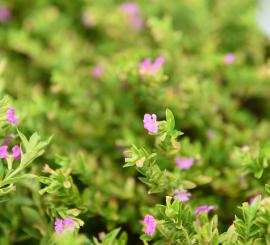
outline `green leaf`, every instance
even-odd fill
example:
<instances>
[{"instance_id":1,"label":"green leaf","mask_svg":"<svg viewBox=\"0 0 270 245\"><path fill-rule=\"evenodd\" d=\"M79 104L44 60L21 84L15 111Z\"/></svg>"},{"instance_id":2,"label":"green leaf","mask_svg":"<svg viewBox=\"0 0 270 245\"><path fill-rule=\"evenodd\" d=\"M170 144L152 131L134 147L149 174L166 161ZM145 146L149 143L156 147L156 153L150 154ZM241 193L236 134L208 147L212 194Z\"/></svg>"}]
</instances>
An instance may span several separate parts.
<instances>
[{"instance_id":1,"label":"green leaf","mask_svg":"<svg viewBox=\"0 0 270 245\"><path fill-rule=\"evenodd\" d=\"M27 179L32 179L36 177L34 174L23 174L23 175L15 177L13 177L3 181L3 182L0 184L4 186L5 185L18 182L19 181L21 181Z\"/></svg>"},{"instance_id":2,"label":"green leaf","mask_svg":"<svg viewBox=\"0 0 270 245\"><path fill-rule=\"evenodd\" d=\"M167 129L170 131L174 130L175 125L175 121L173 113L168 109L166 109L166 117L167 125Z\"/></svg>"},{"instance_id":3,"label":"green leaf","mask_svg":"<svg viewBox=\"0 0 270 245\"><path fill-rule=\"evenodd\" d=\"M140 239L143 241L151 241L152 239L152 237L145 234L144 234L140 236Z\"/></svg>"},{"instance_id":4,"label":"green leaf","mask_svg":"<svg viewBox=\"0 0 270 245\"><path fill-rule=\"evenodd\" d=\"M192 189L196 187L197 186L194 182L187 180L183 180L182 183L184 189Z\"/></svg>"},{"instance_id":5,"label":"green leaf","mask_svg":"<svg viewBox=\"0 0 270 245\"><path fill-rule=\"evenodd\" d=\"M26 206L22 207L21 208L22 212L24 216L24 220L30 224L37 224L41 222L42 220L42 218L41 218L39 213L34 209Z\"/></svg>"},{"instance_id":6,"label":"green leaf","mask_svg":"<svg viewBox=\"0 0 270 245\"><path fill-rule=\"evenodd\" d=\"M269 184L265 184L265 188L268 193L270 194L270 185Z\"/></svg>"}]
</instances>

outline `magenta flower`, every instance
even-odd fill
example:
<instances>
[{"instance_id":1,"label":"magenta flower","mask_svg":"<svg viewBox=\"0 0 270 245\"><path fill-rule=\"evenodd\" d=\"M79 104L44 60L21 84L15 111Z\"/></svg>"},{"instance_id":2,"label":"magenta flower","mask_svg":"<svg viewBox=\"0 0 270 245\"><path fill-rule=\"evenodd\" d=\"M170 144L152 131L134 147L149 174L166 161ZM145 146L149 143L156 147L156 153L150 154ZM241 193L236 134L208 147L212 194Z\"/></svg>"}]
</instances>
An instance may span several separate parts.
<instances>
[{"instance_id":1,"label":"magenta flower","mask_svg":"<svg viewBox=\"0 0 270 245\"><path fill-rule=\"evenodd\" d=\"M0 6L0 23L6 23L10 21L12 17L11 11L8 7L4 6Z\"/></svg>"},{"instance_id":2,"label":"magenta flower","mask_svg":"<svg viewBox=\"0 0 270 245\"><path fill-rule=\"evenodd\" d=\"M233 63L234 63L235 59L235 58L234 54L230 53L227 53L229 54L226 54L224 58L224 62L229 65Z\"/></svg>"},{"instance_id":3,"label":"magenta flower","mask_svg":"<svg viewBox=\"0 0 270 245\"><path fill-rule=\"evenodd\" d=\"M124 12L128 14L133 15L138 13L139 9L138 5L135 3L130 2L126 2L120 5L120 9Z\"/></svg>"},{"instance_id":4,"label":"magenta flower","mask_svg":"<svg viewBox=\"0 0 270 245\"><path fill-rule=\"evenodd\" d=\"M188 169L194 164L194 160L193 157L183 157L177 156L175 160L176 163L180 169Z\"/></svg>"},{"instance_id":5,"label":"magenta flower","mask_svg":"<svg viewBox=\"0 0 270 245\"><path fill-rule=\"evenodd\" d=\"M4 146L0 146L0 159L4 159L8 157L9 155L8 150L7 152L8 146L6 145L2 145Z\"/></svg>"},{"instance_id":6,"label":"magenta flower","mask_svg":"<svg viewBox=\"0 0 270 245\"><path fill-rule=\"evenodd\" d=\"M91 73L94 78L100 78L104 73L104 69L101 65L97 65L92 69Z\"/></svg>"},{"instance_id":7,"label":"magenta flower","mask_svg":"<svg viewBox=\"0 0 270 245\"><path fill-rule=\"evenodd\" d=\"M148 130L148 132L153 133L157 133L158 129L158 125L157 118L156 114L151 114L153 115L147 114L146 115L145 113L143 122L144 124L144 128Z\"/></svg>"},{"instance_id":8,"label":"magenta flower","mask_svg":"<svg viewBox=\"0 0 270 245\"><path fill-rule=\"evenodd\" d=\"M72 233L74 231L75 227L75 223L73 219L71 218L67 218L63 220L58 218L57 218L54 225L55 225L55 232L56 232L61 235L64 235L68 233Z\"/></svg>"},{"instance_id":9,"label":"magenta flower","mask_svg":"<svg viewBox=\"0 0 270 245\"><path fill-rule=\"evenodd\" d=\"M140 63L140 74L143 79L145 79L146 76L155 76L161 67L164 63L164 59L162 57L158 57L154 62L155 63L151 63L151 60L148 58L144 60Z\"/></svg>"},{"instance_id":10,"label":"magenta flower","mask_svg":"<svg viewBox=\"0 0 270 245\"><path fill-rule=\"evenodd\" d=\"M54 224L55 226L55 231L60 234L62 233L63 229L63 220L58 218L57 218Z\"/></svg>"},{"instance_id":11,"label":"magenta flower","mask_svg":"<svg viewBox=\"0 0 270 245\"><path fill-rule=\"evenodd\" d=\"M129 24L135 29L139 30L143 27L144 23L143 19L140 12L139 7L136 3L127 2L120 5L120 7L121 11L128 16L129 20Z\"/></svg>"},{"instance_id":12,"label":"magenta flower","mask_svg":"<svg viewBox=\"0 0 270 245\"><path fill-rule=\"evenodd\" d=\"M205 212L209 212L215 209L216 208L212 205L203 205L198 207L197 207L195 211L194 212L195 215L198 215Z\"/></svg>"},{"instance_id":13,"label":"magenta flower","mask_svg":"<svg viewBox=\"0 0 270 245\"><path fill-rule=\"evenodd\" d=\"M174 193L174 199L177 200L182 201L180 202L185 202L189 200L191 196L191 192L190 194L187 190L176 190Z\"/></svg>"},{"instance_id":14,"label":"magenta flower","mask_svg":"<svg viewBox=\"0 0 270 245\"><path fill-rule=\"evenodd\" d=\"M145 228L145 234L149 235L153 235L155 232L156 225L156 221L152 215L146 215L144 218L143 223L146 227Z\"/></svg>"},{"instance_id":15,"label":"magenta flower","mask_svg":"<svg viewBox=\"0 0 270 245\"><path fill-rule=\"evenodd\" d=\"M0 159L4 159L9 157L10 155L8 151L8 145L2 145L4 146L0 146ZM16 145L12 148L12 155L15 160L19 160L21 156L20 146Z\"/></svg>"},{"instance_id":16,"label":"magenta flower","mask_svg":"<svg viewBox=\"0 0 270 245\"><path fill-rule=\"evenodd\" d=\"M256 192L253 196L250 197L248 201L249 205L253 205L252 204L256 198L256 197L261 195L261 193L260 192Z\"/></svg>"},{"instance_id":17,"label":"magenta flower","mask_svg":"<svg viewBox=\"0 0 270 245\"><path fill-rule=\"evenodd\" d=\"M18 145L14 145L16 146L13 146L12 151L13 158L16 160L20 160L21 156L21 151L19 146Z\"/></svg>"},{"instance_id":18,"label":"magenta flower","mask_svg":"<svg viewBox=\"0 0 270 245\"><path fill-rule=\"evenodd\" d=\"M15 116L16 110L15 108L11 108L7 110L6 117L9 122L16 125L19 123L19 119Z\"/></svg>"},{"instance_id":19,"label":"magenta flower","mask_svg":"<svg viewBox=\"0 0 270 245\"><path fill-rule=\"evenodd\" d=\"M73 232L75 228L75 223L73 219L71 218L66 218L64 221L64 226L71 232Z\"/></svg>"}]
</instances>

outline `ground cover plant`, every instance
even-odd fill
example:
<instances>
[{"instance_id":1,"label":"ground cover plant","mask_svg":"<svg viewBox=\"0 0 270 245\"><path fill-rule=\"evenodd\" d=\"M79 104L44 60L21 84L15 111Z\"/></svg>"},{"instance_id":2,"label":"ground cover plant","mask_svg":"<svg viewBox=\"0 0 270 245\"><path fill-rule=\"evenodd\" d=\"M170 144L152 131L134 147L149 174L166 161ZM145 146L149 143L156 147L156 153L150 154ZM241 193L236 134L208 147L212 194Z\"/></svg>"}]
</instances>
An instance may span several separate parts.
<instances>
[{"instance_id":1,"label":"ground cover plant","mask_svg":"<svg viewBox=\"0 0 270 245\"><path fill-rule=\"evenodd\" d=\"M270 244L270 102L269 41L266 35L260 31L259 26L267 33L268 27L263 22L267 16L265 10L257 25L258 6L254 0L165 0L134 1L130 2L114 0L79 0L75 1L55 0L14 0L0 2L0 122L1 133L0 156L0 244L112 245L137 244L149 244L254 245Z\"/></svg>"}]
</instances>

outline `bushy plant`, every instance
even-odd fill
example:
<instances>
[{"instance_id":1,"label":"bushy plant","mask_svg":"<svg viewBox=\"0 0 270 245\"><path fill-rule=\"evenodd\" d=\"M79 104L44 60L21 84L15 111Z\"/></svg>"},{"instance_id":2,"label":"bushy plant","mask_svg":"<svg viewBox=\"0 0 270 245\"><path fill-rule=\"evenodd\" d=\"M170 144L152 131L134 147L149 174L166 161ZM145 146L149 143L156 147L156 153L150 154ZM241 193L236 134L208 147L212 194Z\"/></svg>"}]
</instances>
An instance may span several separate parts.
<instances>
[{"instance_id":1,"label":"bushy plant","mask_svg":"<svg viewBox=\"0 0 270 245\"><path fill-rule=\"evenodd\" d=\"M0 3L0 123L1 133L0 156L0 244L71 244L117 245L132 244L198 244L207 245L270 244L270 177L268 172L270 165L270 103L269 42L259 30L256 21L257 6L255 1L247 0L228 1L192 0L162 0L126 2L118 0L79 0L75 1L55 0L13 0Z\"/></svg>"}]
</instances>

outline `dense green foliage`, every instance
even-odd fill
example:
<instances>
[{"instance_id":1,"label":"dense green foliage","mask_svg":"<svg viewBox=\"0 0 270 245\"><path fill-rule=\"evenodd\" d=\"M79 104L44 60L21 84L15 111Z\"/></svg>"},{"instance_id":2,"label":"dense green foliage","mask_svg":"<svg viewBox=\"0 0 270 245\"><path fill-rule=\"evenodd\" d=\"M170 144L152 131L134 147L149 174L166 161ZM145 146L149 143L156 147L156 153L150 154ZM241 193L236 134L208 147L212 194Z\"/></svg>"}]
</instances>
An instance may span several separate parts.
<instances>
[{"instance_id":1,"label":"dense green foliage","mask_svg":"<svg viewBox=\"0 0 270 245\"><path fill-rule=\"evenodd\" d=\"M270 244L270 173L270 84L269 41L259 32L256 22L256 3L252 0L161 0L137 1L139 9L135 16L124 10L121 0L13 0L2 3L13 13L9 20L0 22L0 116L1 140L12 133L11 145L20 144L22 155L21 160L12 162L9 158L0 160L0 244L71 244L119 245L130 244L199 244L252 245ZM53 231L56 218L72 218L75 222L75 232L62 236ZM141 69L141 62L148 57L153 61L158 57L163 57L165 62L155 74L144 74ZM144 127L144 113L157 114L158 133L149 133ZM157 222L154 235L144 234L145 228L142 221L146 214L151 214ZM194 162L190 169L182 170L177 166L175 159L180 156L192 157ZM6 120L6 110L15 107L20 121L18 126L12 125ZM176 189L187 189L192 195L186 203L173 198ZM201 205L214 205L214 210L210 213L194 214L194 210ZM225 60L227 54L233 54L235 60L230 63ZM258 197L248 205L248 199L259 193Z\"/></svg>"}]
</instances>

